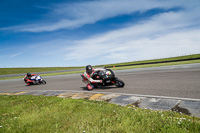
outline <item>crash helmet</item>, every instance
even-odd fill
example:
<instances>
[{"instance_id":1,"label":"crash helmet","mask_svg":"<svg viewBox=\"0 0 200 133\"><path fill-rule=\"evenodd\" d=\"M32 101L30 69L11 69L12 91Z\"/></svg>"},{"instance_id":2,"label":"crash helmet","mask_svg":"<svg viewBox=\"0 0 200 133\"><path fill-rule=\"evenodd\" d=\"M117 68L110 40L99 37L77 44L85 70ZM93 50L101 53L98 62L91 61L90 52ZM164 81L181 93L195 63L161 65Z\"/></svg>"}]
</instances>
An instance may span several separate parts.
<instances>
[{"instance_id":1,"label":"crash helmet","mask_svg":"<svg viewBox=\"0 0 200 133\"><path fill-rule=\"evenodd\" d=\"M31 77L31 73L27 73L27 77Z\"/></svg>"},{"instance_id":2,"label":"crash helmet","mask_svg":"<svg viewBox=\"0 0 200 133\"><path fill-rule=\"evenodd\" d=\"M93 69L91 65L87 65L86 68L86 72L87 74L91 74Z\"/></svg>"}]
</instances>

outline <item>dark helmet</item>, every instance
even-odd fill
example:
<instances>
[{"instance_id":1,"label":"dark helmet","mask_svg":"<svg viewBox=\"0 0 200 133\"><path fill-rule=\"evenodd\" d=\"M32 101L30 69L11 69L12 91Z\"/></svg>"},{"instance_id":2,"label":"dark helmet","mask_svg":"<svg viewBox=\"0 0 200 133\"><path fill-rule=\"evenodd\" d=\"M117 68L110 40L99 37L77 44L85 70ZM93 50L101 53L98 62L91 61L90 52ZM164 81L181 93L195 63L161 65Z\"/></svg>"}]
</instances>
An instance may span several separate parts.
<instances>
[{"instance_id":1,"label":"dark helmet","mask_svg":"<svg viewBox=\"0 0 200 133\"><path fill-rule=\"evenodd\" d=\"M86 72L87 74L91 74L93 69L91 65L87 65L86 68Z\"/></svg>"},{"instance_id":2,"label":"dark helmet","mask_svg":"<svg viewBox=\"0 0 200 133\"><path fill-rule=\"evenodd\" d=\"M31 75L31 73L27 73L27 77L30 77Z\"/></svg>"}]
</instances>

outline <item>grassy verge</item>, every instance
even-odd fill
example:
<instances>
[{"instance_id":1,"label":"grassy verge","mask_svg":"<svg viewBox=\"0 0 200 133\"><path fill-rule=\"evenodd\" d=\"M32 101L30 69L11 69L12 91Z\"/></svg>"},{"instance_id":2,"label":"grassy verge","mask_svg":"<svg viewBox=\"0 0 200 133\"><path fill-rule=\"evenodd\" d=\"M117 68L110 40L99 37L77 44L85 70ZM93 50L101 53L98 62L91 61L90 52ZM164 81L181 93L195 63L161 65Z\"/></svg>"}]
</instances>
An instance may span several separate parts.
<instances>
[{"instance_id":1,"label":"grassy verge","mask_svg":"<svg viewBox=\"0 0 200 133\"><path fill-rule=\"evenodd\" d=\"M200 60L194 60L190 61L183 61L179 62L163 63L156 64L142 65L130 66L118 67L114 67L110 69L114 70L119 70L128 69L141 68L154 67L165 66L176 65L187 64L200 63ZM53 73L45 74L41 74L42 78L44 76L49 76L62 75L71 74L82 73L85 71L83 70L79 71L75 71L65 72ZM25 77L23 76L20 76L16 77L12 77L0 78L0 80L13 79L17 79Z\"/></svg>"},{"instance_id":2,"label":"grassy verge","mask_svg":"<svg viewBox=\"0 0 200 133\"><path fill-rule=\"evenodd\" d=\"M37 72L56 71L63 70L67 70L76 69L85 68L85 66L81 67L49 67L33 68L0 68L0 75L15 74L25 73L30 72L32 73ZM161 59L149 60L141 61L129 62L113 64L97 66L95 67L105 67L121 65L137 64L146 63L154 62L165 61L177 60L184 59L189 59L200 58L200 54L196 54L194 55L182 56L178 57L168 58ZM177 63L182 64L185 62L183 61L179 61L181 62L175 62L175 64ZM190 62L195 62L195 60L194 60ZM200 60L196 60L197 62ZM149 65L145 65L143 66L147 66ZM164 62L163 64L165 64ZM156 63L155 65L157 65Z\"/></svg>"},{"instance_id":3,"label":"grassy verge","mask_svg":"<svg viewBox=\"0 0 200 133\"><path fill-rule=\"evenodd\" d=\"M73 74L82 73L85 71L83 70L79 71L73 71L65 72L53 73L43 74L39 75L43 77L44 76L53 76L60 75ZM24 76L19 76L17 77L10 77L0 78L0 80L14 79L24 78Z\"/></svg>"},{"instance_id":4,"label":"grassy verge","mask_svg":"<svg viewBox=\"0 0 200 133\"><path fill-rule=\"evenodd\" d=\"M177 57L167 58L160 59L148 60L141 61L127 62L114 64L104 65L105 67L116 66L133 64L138 65L136 64L147 63L157 62L168 61L181 60L187 59L191 59L200 58L200 54L195 54L193 55L181 56ZM183 61L179 61L181 62Z\"/></svg>"},{"instance_id":5,"label":"grassy verge","mask_svg":"<svg viewBox=\"0 0 200 133\"><path fill-rule=\"evenodd\" d=\"M36 72L40 72L55 71L66 70L77 69L86 68L84 67L41 67L41 68L39 67L37 68L0 68L0 75L15 74L25 73L29 72L31 73Z\"/></svg>"},{"instance_id":6,"label":"grassy verge","mask_svg":"<svg viewBox=\"0 0 200 133\"><path fill-rule=\"evenodd\" d=\"M186 61L176 62L164 63L152 64L140 65L130 66L118 67L114 67L110 69L114 70L118 70L127 69L142 68L152 67L167 66L176 65L189 64L200 63L200 60L192 60L190 61Z\"/></svg>"},{"instance_id":7,"label":"grassy verge","mask_svg":"<svg viewBox=\"0 0 200 133\"><path fill-rule=\"evenodd\" d=\"M89 132L93 133L112 132L120 133L125 132L200 132L200 119L169 111L154 111L136 108L129 106L124 107L113 104L103 102L84 100L67 99L55 97L23 95L24 96L10 96L0 95L1 102L0 103L0 132L12 133L15 132L25 132L29 133L34 132L67 132L74 133Z\"/></svg>"},{"instance_id":8,"label":"grassy verge","mask_svg":"<svg viewBox=\"0 0 200 133\"><path fill-rule=\"evenodd\" d=\"M183 61L174 62L166 63L146 64L142 65L138 65L138 64L152 62L166 61L175 60L186 59L190 59L199 58L200 56L200 54L196 54L194 55L182 56L178 57L161 59L154 60L138 61L134 62L130 62L114 64L107 65L95 66L93 67L109 67L113 66L122 65L136 64L137 65L119 67L114 67L111 69L115 70L130 69L139 68L154 67L163 66L176 65L187 64L200 63L200 61L199 59L195 60ZM46 68L0 68L0 75L15 74L26 73L28 72L35 73L39 72L52 71L67 70L84 68L86 67L48 67ZM61 72L45 74L41 74L41 76L47 76L62 75L69 74L82 73L85 71L72 71L68 72ZM20 77L12 77L0 78L0 80L12 79L23 78L23 76L18 76Z\"/></svg>"}]
</instances>

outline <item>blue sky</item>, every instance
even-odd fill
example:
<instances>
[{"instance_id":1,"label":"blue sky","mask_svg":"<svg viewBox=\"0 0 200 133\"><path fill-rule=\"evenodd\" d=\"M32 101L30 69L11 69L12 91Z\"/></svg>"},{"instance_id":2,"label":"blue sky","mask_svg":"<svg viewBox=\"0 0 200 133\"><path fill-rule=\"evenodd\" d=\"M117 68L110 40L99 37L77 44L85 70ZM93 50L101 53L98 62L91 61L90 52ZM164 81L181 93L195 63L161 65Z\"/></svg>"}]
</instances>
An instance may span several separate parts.
<instances>
[{"instance_id":1,"label":"blue sky","mask_svg":"<svg viewBox=\"0 0 200 133\"><path fill-rule=\"evenodd\" d=\"M115 63L133 61L171 57L200 53L200 0L55 0L0 0L0 67L38 67L71 66L84 66L89 64L94 65Z\"/></svg>"}]
</instances>

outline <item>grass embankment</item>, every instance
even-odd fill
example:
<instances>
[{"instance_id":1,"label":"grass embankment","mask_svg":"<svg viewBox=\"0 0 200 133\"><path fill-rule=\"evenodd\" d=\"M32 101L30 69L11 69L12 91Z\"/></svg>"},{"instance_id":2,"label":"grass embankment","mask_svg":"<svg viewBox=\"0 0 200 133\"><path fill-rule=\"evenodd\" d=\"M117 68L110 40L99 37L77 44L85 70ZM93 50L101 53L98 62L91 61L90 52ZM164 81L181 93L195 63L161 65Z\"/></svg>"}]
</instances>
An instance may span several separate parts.
<instances>
[{"instance_id":1,"label":"grass embankment","mask_svg":"<svg viewBox=\"0 0 200 133\"><path fill-rule=\"evenodd\" d=\"M114 64L104 65L106 67L118 66L125 65L131 65L129 64L134 65L149 63L155 63L156 66L156 62L165 62L170 61L174 61L176 62L172 62L176 64L176 63L180 63L181 65L181 62L183 62L183 64L185 64L184 62L186 61L176 61L177 60L182 60L193 59L200 58L200 54L194 54L192 55L181 56L169 58L158 59L150 60L139 61L129 62L127 62ZM198 61L200 60L198 59L196 60L189 61L189 62ZM164 64L166 63L162 63L160 64Z\"/></svg>"},{"instance_id":2,"label":"grass embankment","mask_svg":"<svg viewBox=\"0 0 200 133\"><path fill-rule=\"evenodd\" d=\"M105 102L92 101L86 100L68 99L55 97L23 95L24 96L10 96L0 95L0 132L12 133L16 132L68 132L72 133L85 132L96 133L109 132L120 132L118 133L127 132L140 132L191 132L200 132L200 119L170 111L156 111L141 109L130 106L125 107L107 103Z\"/></svg>"},{"instance_id":3,"label":"grass embankment","mask_svg":"<svg viewBox=\"0 0 200 133\"><path fill-rule=\"evenodd\" d=\"M178 65L189 64L200 63L200 60L194 60L190 61L186 61L174 62L164 63L152 64L138 65L127 66L119 67L114 67L110 69L114 70L118 70L129 69L140 68L155 67L165 66Z\"/></svg>"},{"instance_id":4,"label":"grass embankment","mask_svg":"<svg viewBox=\"0 0 200 133\"><path fill-rule=\"evenodd\" d=\"M77 69L86 68L84 67L38 67L34 68L0 68L0 75L14 74L18 74L30 72L30 73L37 72L42 72L53 71L68 70Z\"/></svg>"},{"instance_id":5,"label":"grass embankment","mask_svg":"<svg viewBox=\"0 0 200 133\"><path fill-rule=\"evenodd\" d=\"M70 74L83 73L84 71L85 70L82 70L78 71L73 71L65 72L51 73L45 74L41 74L39 75L43 77L44 76L50 76L63 75ZM20 76L16 77L12 77L0 78L0 80L13 79L25 78L23 77L25 76Z\"/></svg>"},{"instance_id":6,"label":"grass embankment","mask_svg":"<svg viewBox=\"0 0 200 133\"><path fill-rule=\"evenodd\" d=\"M178 57L168 58L152 60L139 61L131 62L120 63L114 64L105 65L93 66L95 67L114 67L112 68L114 70L128 69L139 68L154 67L163 66L176 65L187 64L200 63L200 59L186 61L182 61L170 62L162 63L148 64L148 63L157 62L167 61L180 60L189 59L200 58L200 54L196 54L194 55L182 56ZM42 72L52 71L67 70L76 69L85 68L85 66L83 67L54 67L30 68L0 68L0 75L15 74L25 73L29 72L33 73ZM71 71L69 72L59 72L55 73L41 74L41 76L48 76L61 75L70 74L81 73L85 71ZM23 76L18 76L20 77L12 77L4 78L0 78L0 80L8 79L23 78ZM129 65L131 65L129 64L133 64L130 66L115 67L112 66ZM138 64L143 64L141 63L147 63L147 64L140 65Z\"/></svg>"}]
</instances>

